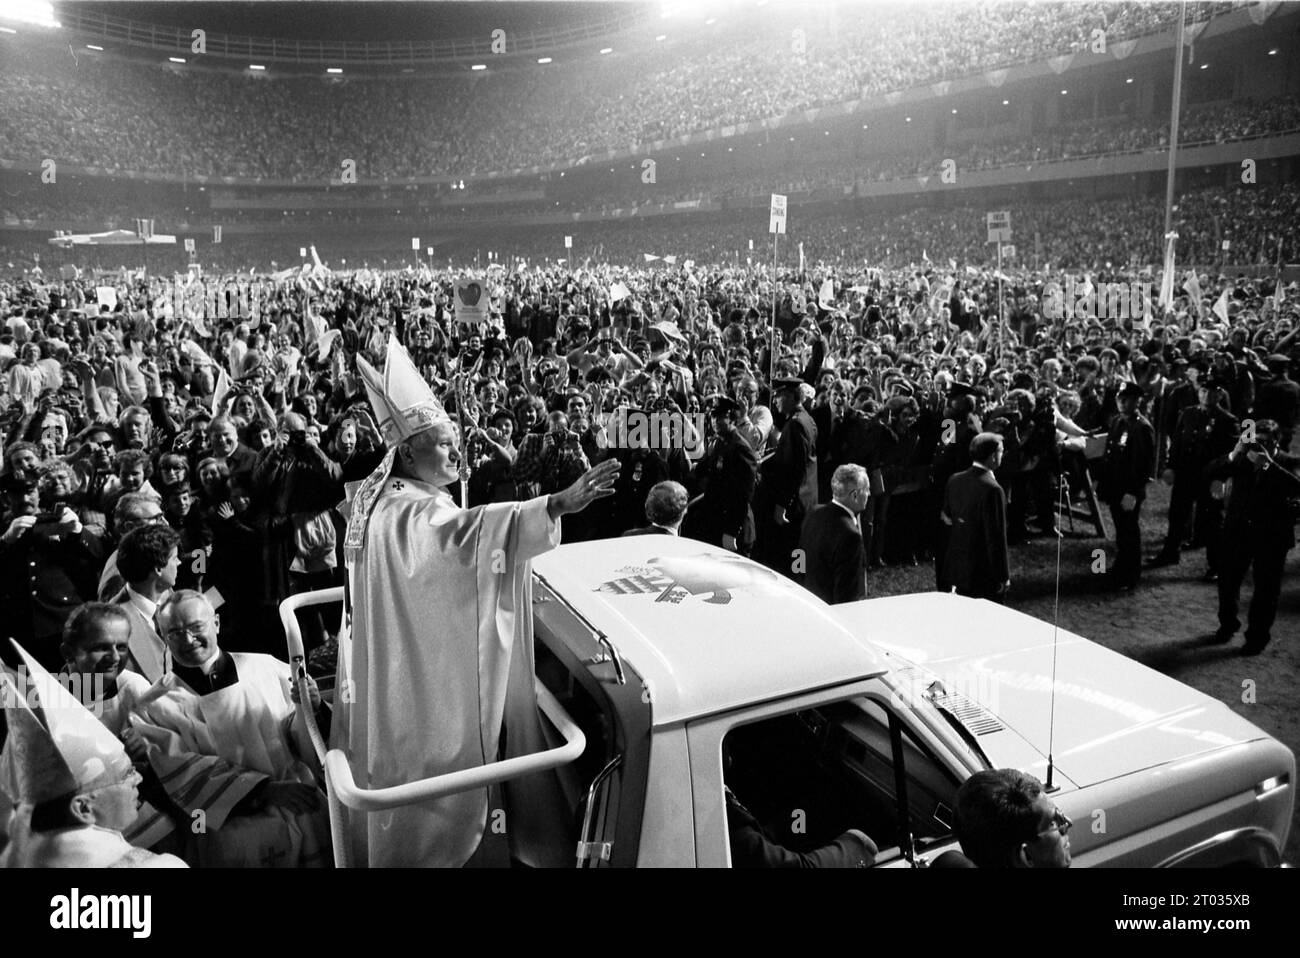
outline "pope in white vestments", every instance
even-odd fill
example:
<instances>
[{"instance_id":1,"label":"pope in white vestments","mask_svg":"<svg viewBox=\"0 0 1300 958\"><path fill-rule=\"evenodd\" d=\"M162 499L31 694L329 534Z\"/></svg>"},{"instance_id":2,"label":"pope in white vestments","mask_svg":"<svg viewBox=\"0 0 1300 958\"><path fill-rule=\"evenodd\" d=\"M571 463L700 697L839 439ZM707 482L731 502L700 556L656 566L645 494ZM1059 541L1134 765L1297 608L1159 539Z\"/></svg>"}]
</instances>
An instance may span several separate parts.
<instances>
[{"instance_id":1,"label":"pope in white vestments","mask_svg":"<svg viewBox=\"0 0 1300 958\"><path fill-rule=\"evenodd\" d=\"M561 494L462 510L446 490L459 476L459 450L455 429L401 347L391 340L383 377L362 360L357 362L390 452L352 500L347 542L351 608L351 642L341 642L332 744L346 753L357 785L365 789L398 785L550 748L535 702L530 559L560 544L559 517L608 494L618 466L613 460L592 470ZM470 860L506 862L500 849L487 856L481 850L489 815L489 790L480 789L385 812L348 812L349 853L354 866L461 866ZM504 784L504 820L510 858L535 867L573 863L569 815L554 774L541 773Z\"/></svg>"}]
</instances>

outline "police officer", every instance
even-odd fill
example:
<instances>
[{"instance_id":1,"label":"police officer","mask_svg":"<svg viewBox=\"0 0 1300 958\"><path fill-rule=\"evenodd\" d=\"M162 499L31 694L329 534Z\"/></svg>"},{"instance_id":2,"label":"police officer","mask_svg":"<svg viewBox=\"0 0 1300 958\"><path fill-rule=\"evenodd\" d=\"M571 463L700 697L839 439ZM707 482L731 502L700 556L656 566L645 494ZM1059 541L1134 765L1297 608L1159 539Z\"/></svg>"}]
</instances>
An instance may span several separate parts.
<instances>
[{"instance_id":1,"label":"police officer","mask_svg":"<svg viewBox=\"0 0 1300 958\"><path fill-rule=\"evenodd\" d=\"M91 529L84 528L73 508L60 504L56 512L42 513L36 481L10 476L4 480L4 492L9 506L7 527L0 537L0 605L5 611L3 630L0 635L18 640L44 666L57 672L63 661L60 649L63 625L71 611L95 593L95 571L103 561L103 539ZM15 666L19 664L9 642L0 640L0 656Z\"/></svg>"},{"instance_id":2,"label":"police officer","mask_svg":"<svg viewBox=\"0 0 1300 958\"><path fill-rule=\"evenodd\" d=\"M1204 473L1210 463L1231 449L1238 433L1238 420L1224 408L1227 393L1212 380L1199 388L1199 404L1185 408L1180 415L1173 432L1169 464L1161 479L1172 486L1167 533L1163 548L1148 564L1153 567L1178 563L1188 521L1195 505L1195 524L1192 540L1193 546L1206 545L1210 574L1216 571L1218 528L1223 504L1210 495L1210 480Z\"/></svg>"},{"instance_id":3,"label":"police officer","mask_svg":"<svg viewBox=\"0 0 1300 958\"><path fill-rule=\"evenodd\" d=\"M725 396L711 397L710 419L715 434L708 451L695 470L695 494L699 499L688 512L685 535L747 555L753 543L754 529L751 505L757 483L758 466L755 453L738 430L745 414L740 404Z\"/></svg>"},{"instance_id":4,"label":"police officer","mask_svg":"<svg viewBox=\"0 0 1300 958\"><path fill-rule=\"evenodd\" d=\"M1107 588L1127 590L1135 586L1140 578L1141 560L1140 510L1155 469L1155 440L1153 426L1139 411L1139 401L1144 394L1142 387L1130 381L1120 389L1117 396L1120 411L1113 419L1107 440L1100 497L1108 504L1116 529L1117 554L1113 568L1107 579Z\"/></svg>"},{"instance_id":5,"label":"police officer","mask_svg":"<svg viewBox=\"0 0 1300 958\"><path fill-rule=\"evenodd\" d=\"M777 378L773 386L778 412L786 418L774 454L764 462L756 510L757 539L755 557L774 570L793 578L793 551L798 542L803 518L817 503L816 426L803 405L803 380L796 378Z\"/></svg>"},{"instance_id":6,"label":"police officer","mask_svg":"<svg viewBox=\"0 0 1300 958\"><path fill-rule=\"evenodd\" d=\"M1279 450L1280 429L1274 420L1256 421L1254 443L1245 432L1232 451L1212 462L1207 473L1214 479L1232 480L1225 513L1224 554L1219 580L1219 627L1212 640L1220 644L1229 641L1239 626L1238 597L1247 569L1254 566L1254 586L1242 655L1258 655L1270 640L1270 630L1275 618L1286 556L1295 543L1295 514L1290 503L1300 494L1300 458Z\"/></svg>"}]
</instances>

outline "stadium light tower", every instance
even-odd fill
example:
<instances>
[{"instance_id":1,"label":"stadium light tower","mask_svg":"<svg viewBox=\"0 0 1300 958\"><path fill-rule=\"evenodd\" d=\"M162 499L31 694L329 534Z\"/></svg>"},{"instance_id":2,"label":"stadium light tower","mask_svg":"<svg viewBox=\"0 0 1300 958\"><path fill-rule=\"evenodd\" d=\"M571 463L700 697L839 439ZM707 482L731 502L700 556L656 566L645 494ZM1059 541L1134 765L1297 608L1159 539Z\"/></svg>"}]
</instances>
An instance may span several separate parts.
<instances>
[{"instance_id":1,"label":"stadium light tower","mask_svg":"<svg viewBox=\"0 0 1300 958\"><path fill-rule=\"evenodd\" d=\"M0 19L25 23L54 28L61 28L61 24L55 18L52 3L35 0L7 0L0 4Z\"/></svg>"}]
</instances>

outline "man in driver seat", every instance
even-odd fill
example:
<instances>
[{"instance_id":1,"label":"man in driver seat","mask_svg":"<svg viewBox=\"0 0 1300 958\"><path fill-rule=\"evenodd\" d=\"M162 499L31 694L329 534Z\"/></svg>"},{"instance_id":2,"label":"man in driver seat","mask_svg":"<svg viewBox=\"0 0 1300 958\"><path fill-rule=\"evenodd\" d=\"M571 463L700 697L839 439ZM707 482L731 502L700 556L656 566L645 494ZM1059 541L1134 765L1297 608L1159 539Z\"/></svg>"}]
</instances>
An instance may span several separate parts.
<instances>
[{"instance_id":1,"label":"man in driver seat","mask_svg":"<svg viewBox=\"0 0 1300 958\"><path fill-rule=\"evenodd\" d=\"M756 819L738 800L729 787L724 786L732 864L736 868L834 868L869 867L874 864L877 848L874 842L860 830L850 829L831 842L807 852L795 852L774 841Z\"/></svg>"}]
</instances>

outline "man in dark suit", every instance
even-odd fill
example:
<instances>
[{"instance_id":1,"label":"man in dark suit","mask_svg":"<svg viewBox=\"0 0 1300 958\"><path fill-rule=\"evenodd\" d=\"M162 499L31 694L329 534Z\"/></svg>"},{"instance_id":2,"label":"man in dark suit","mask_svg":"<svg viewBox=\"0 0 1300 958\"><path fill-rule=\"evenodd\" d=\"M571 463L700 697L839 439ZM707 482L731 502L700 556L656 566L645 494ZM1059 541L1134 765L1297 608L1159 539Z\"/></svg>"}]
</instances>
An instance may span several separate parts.
<instances>
[{"instance_id":1,"label":"man in dark suit","mask_svg":"<svg viewBox=\"0 0 1300 958\"><path fill-rule=\"evenodd\" d=\"M1153 426L1139 411L1138 404L1144 393L1141 385L1131 382L1122 387L1117 395L1120 411L1111 424L1106 447L1100 498L1108 504L1116 529L1117 556L1106 583L1109 588L1127 590L1136 586L1140 578L1142 558L1141 548L1140 515L1148 484L1154 476L1156 451Z\"/></svg>"},{"instance_id":2,"label":"man in dark suit","mask_svg":"<svg viewBox=\"0 0 1300 958\"><path fill-rule=\"evenodd\" d=\"M799 540L800 527L805 516L817 503L816 427L803 406L803 380L796 378L778 378L774 382L776 405L785 420L775 452L763 465L760 504L756 509L757 535L756 558L773 570L793 578L794 549Z\"/></svg>"},{"instance_id":3,"label":"man in dark suit","mask_svg":"<svg viewBox=\"0 0 1300 958\"><path fill-rule=\"evenodd\" d=\"M1006 501L1004 492L994 476L1003 459L1003 438L995 433L980 433L970 443L972 466L950 477L945 489L941 520L948 530L948 542L935 574L941 591L954 590L964 596L1002 601L1010 585L1006 524Z\"/></svg>"},{"instance_id":4,"label":"man in dark suit","mask_svg":"<svg viewBox=\"0 0 1300 958\"><path fill-rule=\"evenodd\" d=\"M831 482L832 502L815 507L804 520L801 533L800 546L805 562L804 586L830 605L865 598L864 572L865 556L859 517L867 505L870 485L867 470L860 465L846 464L835 469Z\"/></svg>"},{"instance_id":5,"label":"man in dark suit","mask_svg":"<svg viewBox=\"0 0 1300 958\"><path fill-rule=\"evenodd\" d=\"M1255 419L1271 419L1277 422L1280 430L1279 445L1283 451L1289 451L1300 416L1300 385L1290 379L1288 373L1291 363L1289 356L1280 353L1269 355L1265 361L1275 378L1259 389L1252 414Z\"/></svg>"},{"instance_id":6,"label":"man in dark suit","mask_svg":"<svg viewBox=\"0 0 1300 958\"><path fill-rule=\"evenodd\" d=\"M686 489L679 483L670 480L660 482L651 488L645 503L645 515L651 525L630 529L624 532L623 536L656 534L681 535L680 527L687 510L688 496Z\"/></svg>"},{"instance_id":7,"label":"man in dark suit","mask_svg":"<svg viewBox=\"0 0 1300 958\"><path fill-rule=\"evenodd\" d=\"M699 500L691 511L687 526L688 536L747 555L754 539L754 524L751 506L757 483L758 466L754 451L738 429L744 413L739 403L725 396L714 397L710 417L717 436L695 471Z\"/></svg>"},{"instance_id":8,"label":"man in dark suit","mask_svg":"<svg viewBox=\"0 0 1300 958\"><path fill-rule=\"evenodd\" d=\"M1287 552L1296 545L1295 520L1288 501L1300 494L1300 458L1279 450L1280 428L1276 422L1266 419L1255 422L1255 442L1244 435L1231 452L1211 463L1206 472L1213 479L1232 480L1225 515L1223 558L1219 581L1219 627L1213 641L1226 643L1238 629L1238 597L1247 569L1254 566L1254 591L1249 610L1244 655L1259 654L1270 640L1270 630L1275 618Z\"/></svg>"}]
</instances>

